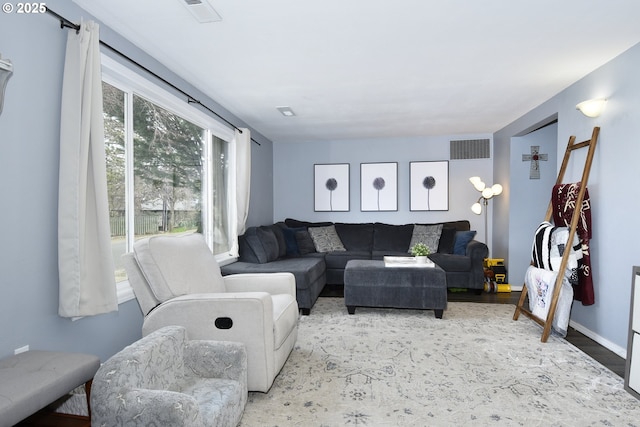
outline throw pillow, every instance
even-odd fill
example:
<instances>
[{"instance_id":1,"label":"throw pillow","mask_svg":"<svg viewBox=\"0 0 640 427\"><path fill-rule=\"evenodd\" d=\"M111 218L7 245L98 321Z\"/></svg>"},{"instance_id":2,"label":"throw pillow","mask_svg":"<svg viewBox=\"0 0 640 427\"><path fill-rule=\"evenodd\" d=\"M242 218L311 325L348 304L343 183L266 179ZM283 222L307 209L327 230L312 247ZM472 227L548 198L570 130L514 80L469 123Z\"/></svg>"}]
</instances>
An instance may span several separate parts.
<instances>
[{"instance_id":1,"label":"throw pillow","mask_svg":"<svg viewBox=\"0 0 640 427\"><path fill-rule=\"evenodd\" d=\"M415 224L414 227L412 236L408 251L410 253L413 246L418 243L422 243L429 247L431 253L437 252L438 245L443 226L442 224L430 225L421 225Z\"/></svg>"},{"instance_id":2,"label":"throw pillow","mask_svg":"<svg viewBox=\"0 0 640 427\"><path fill-rule=\"evenodd\" d=\"M474 237L476 233L475 229L470 231L457 231L456 233L453 254L458 255L466 255L466 248L468 244Z\"/></svg>"},{"instance_id":3,"label":"throw pillow","mask_svg":"<svg viewBox=\"0 0 640 427\"><path fill-rule=\"evenodd\" d=\"M455 241L455 237L457 230L452 227L443 227L438 245L438 253L452 254L454 249Z\"/></svg>"},{"instance_id":4,"label":"throw pillow","mask_svg":"<svg viewBox=\"0 0 640 427\"><path fill-rule=\"evenodd\" d=\"M244 234L244 239L248 247L251 249L252 253L258 261L261 264L273 261L278 258L278 245L277 240L272 230L267 227L249 227Z\"/></svg>"},{"instance_id":5,"label":"throw pillow","mask_svg":"<svg viewBox=\"0 0 640 427\"><path fill-rule=\"evenodd\" d=\"M256 234L263 248L264 253L266 258L266 262L271 262L277 260L279 256L279 247L277 238L274 233L272 229L268 226L261 226L256 230Z\"/></svg>"},{"instance_id":6,"label":"throw pillow","mask_svg":"<svg viewBox=\"0 0 640 427\"><path fill-rule=\"evenodd\" d=\"M270 226L269 227L273 232L277 240L278 246L278 258L284 257L286 254L286 243L283 234L282 227L287 227L282 223L277 223Z\"/></svg>"},{"instance_id":7,"label":"throw pillow","mask_svg":"<svg viewBox=\"0 0 640 427\"><path fill-rule=\"evenodd\" d=\"M304 227L301 231L296 231L295 236L299 250L299 255L305 255L311 253L315 253L316 251L314 243L308 231Z\"/></svg>"},{"instance_id":8,"label":"throw pillow","mask_svg":"<svg viewBox=\"0 0 640 427\"><path fill-rule=\"evenodd\" d=\"M337 233L333 224L329 226L319 227L310 227L308 231L312 239L317 252L321 252L346 251Z\"/></svg>"},{"instance_id":9,"label":"throw pillow","mask_svg":"<svg viewBox=\"0 0 640 427\"><path fill-rule=\"evenodd\" d=\"M304 227L297 228L287 227L283 227L282 230L285 242L286 248L286 256L299 256L300 252L296 237L296 232L305 231Z\"/></svg>"}]
</instances>

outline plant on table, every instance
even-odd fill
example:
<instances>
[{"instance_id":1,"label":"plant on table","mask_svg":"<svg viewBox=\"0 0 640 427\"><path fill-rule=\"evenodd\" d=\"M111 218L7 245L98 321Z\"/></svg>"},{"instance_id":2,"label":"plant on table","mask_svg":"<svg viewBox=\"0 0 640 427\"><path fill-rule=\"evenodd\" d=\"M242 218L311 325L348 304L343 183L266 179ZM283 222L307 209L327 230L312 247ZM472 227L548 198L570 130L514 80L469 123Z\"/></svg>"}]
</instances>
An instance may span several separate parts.
<instances>
[{"instance_id":1,"label":"plant on table","mask_svg":"<svg viewBox=\"0 0 640 427\"><path fill-rule=\"evenodd\" d=\"M426 245L422 243L416 243L411 249L411 254L414 256L427 256L432 253L431 252L430 248Z\"/></svg>"}]
</instances>

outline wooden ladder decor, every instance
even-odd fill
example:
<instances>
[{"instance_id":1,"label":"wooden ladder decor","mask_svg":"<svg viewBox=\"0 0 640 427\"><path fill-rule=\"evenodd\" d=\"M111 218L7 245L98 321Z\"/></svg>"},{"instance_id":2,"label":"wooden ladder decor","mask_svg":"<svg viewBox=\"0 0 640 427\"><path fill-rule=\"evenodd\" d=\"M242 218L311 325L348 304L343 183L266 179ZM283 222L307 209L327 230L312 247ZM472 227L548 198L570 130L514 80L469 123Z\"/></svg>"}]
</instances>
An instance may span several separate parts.
<instances>
[{"instance_id":1,"label":"wooden ladder decor","mask_svg":"<svg viewBox=\"0 0 640 427\"><path fill-rule=\"evenodd\" d=\"M588 151L582 176L581 183L570 225L569 234L567 242L573 241L580 218L581 208L586 190L590 171L594 155L600 128L594 127L591 139L582 142L576 143L576 136L570 136L558 176L556 181L556 185L561 184L571 155L573 151L581 148L588 147ZM544 327L541 339L542 343L547 341L550 334L564 276L564 272L567 266L569 260L570 250L565 250L563 254L546 320L543 320L534 315L530 310L523 306L527 297L527 291L526 282L523 286L521 295L512 319L517 321L521 312ZM544 221L551 221L553 213L553 208L552 201L550 201Z\"/></svg>"}]
</instances>

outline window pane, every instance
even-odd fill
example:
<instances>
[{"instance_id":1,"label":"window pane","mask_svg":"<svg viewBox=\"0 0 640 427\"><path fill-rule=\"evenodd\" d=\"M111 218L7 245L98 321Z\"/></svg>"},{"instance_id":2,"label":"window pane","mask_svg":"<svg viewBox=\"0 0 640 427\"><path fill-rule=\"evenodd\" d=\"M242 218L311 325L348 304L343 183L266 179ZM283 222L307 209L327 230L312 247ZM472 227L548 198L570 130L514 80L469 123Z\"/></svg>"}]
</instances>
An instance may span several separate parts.
<instances>
[{"instance_id":1,"label":"window pane","mask_svg":"<svg viewBox=\"0 0 640 427\"><path fill-rule=\"evenodd\" d=\"M105 145L108 180L108 191L113 255L118 283L127 279L121 260L123 254L131 250L131 244L138 239L158 234L199 232L205 235L215 254L228 258L236 237L230 229L229 205L235 197L229 191L234 182L228 178L233 165L232 132L191 107L182 104L159 88L157 92L141 79L107 60L103 67L105 79L112 84L103 82Z\"/></svg>"},{"instance_id":2,"label":"window pane","mask_svg":"<svg viewBox=\"0 0 640 427\"><path fill-rule=\"evenodd\" d=\"M134 155L134 185L135 238L153 234L166 233L202 232L202 192L203 146L204 129L138 96L133 97Z\"/></svg>"},{"instance_id":3,"label":"window pane","mask_svg":"<svg viewBox=\"0 0 640 427\"><path fill-rule=\"evenodd\" d=\"M213 225L213 254L220 254L229 253L231 247L231 243L229 238L228 195L229 159L229 143L217 137L213 136L212 141L212 160L213 158L212 185Z\"/></svg>"},{"instance_id":4,"label":"window pane","mask_svg":"<svg viewBox=\"0 0 640 427\"><path fill-rule=\"evenodd\" d=\"M108 193L113 259L114 257L116 282L126 280L126 274L120 257L126 252L125 219L125 146L124 105L124 92L108 84L103 82L103 109Z\"/></svg>"}]
</instances>

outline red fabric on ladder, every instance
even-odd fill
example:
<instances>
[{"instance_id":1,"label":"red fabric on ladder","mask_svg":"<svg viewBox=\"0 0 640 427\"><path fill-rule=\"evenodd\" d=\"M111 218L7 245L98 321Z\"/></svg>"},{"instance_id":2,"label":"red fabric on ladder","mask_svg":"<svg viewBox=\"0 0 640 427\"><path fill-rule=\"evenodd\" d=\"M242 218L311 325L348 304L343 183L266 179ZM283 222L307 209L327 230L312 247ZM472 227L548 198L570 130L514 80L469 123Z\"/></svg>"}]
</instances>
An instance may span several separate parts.
<instances>
[{"instance_id":1,"label":"red fabric on ladder","mask_svg":"<svg viewBox=\"0 0 640 427\"><path fill-rule=\"evenodd\" d=\"M590 203L588 189L585 189L580 215L576 231L582 247L583 256L579 263L578 274L578 284L573 286L574 290L574 300L581 301L583 305L592 305L595 301L590 259L590 254L589 241L591 237L591 216ZM565 226L570 227L573 214L576 208L576 204L581 182L576 183L554 185L552 193L552 201L553 221L556 226Z\"/></svg>"}]
</instances>

